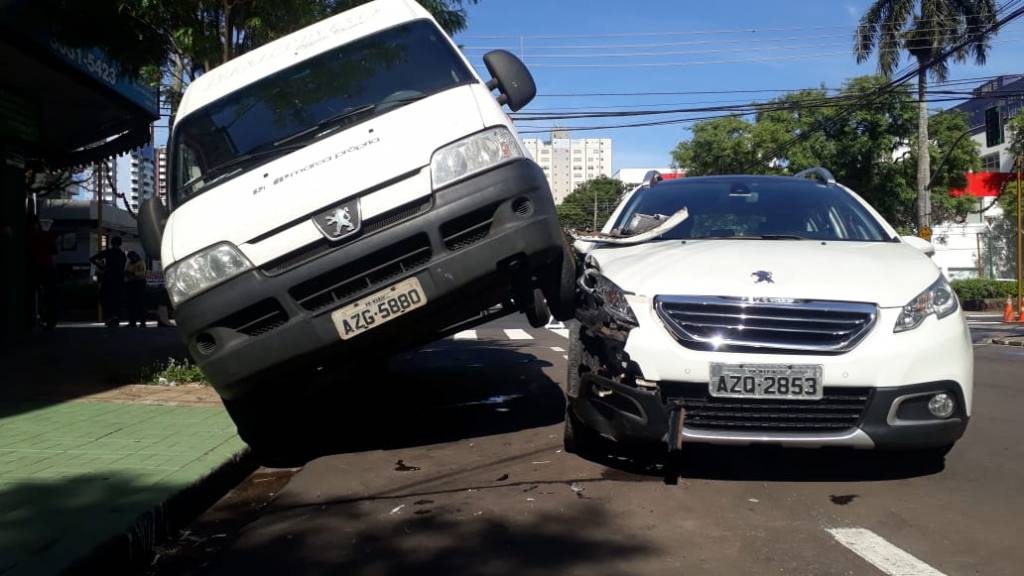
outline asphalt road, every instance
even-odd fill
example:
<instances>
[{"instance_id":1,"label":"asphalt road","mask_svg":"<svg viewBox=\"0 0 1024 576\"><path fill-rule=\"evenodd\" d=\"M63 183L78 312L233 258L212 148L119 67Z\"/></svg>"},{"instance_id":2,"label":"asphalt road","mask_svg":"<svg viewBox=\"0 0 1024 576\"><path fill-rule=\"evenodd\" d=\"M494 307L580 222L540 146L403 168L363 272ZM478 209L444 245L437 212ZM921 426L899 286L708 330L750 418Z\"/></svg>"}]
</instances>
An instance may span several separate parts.
<instances>
[{"instance_id":1,"label":"asphalt road","mask_svg":"<svg viewBox=\"0 0 1024 576\"><path fill-rule=\"evenodd\" d=\"M941 466L921 467L889 454L690 446L682 454L679 484L665 484L663 467L617 457L595 463L560 451L566 340L560 329L532 329L512 317L398 358L373 387L381 395L339 418L339 433L359 436L358 447L313 461L298 471L261 471L199 520L195 534L207 533L205 557L172 564L174 573L223 574L478 574L518 576L532 574L807 574L1024 575L1024 445L1021 426L1024 403L1024 348L976 344L976 401L969 431ZM218 526L210 517L235 520Z\"/></svg>"}]
</instances>

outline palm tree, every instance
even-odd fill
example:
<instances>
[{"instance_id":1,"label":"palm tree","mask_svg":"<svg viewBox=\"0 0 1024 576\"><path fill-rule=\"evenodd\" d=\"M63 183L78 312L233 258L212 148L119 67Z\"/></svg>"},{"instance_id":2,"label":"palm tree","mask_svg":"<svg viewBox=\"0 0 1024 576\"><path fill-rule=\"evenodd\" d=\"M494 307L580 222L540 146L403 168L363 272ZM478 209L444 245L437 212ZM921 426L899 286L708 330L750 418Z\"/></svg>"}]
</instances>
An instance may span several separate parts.
<instances>
[{"instance_id":1,"label":"palm tree","mask_svg":"<svg viewBox=\"0 0 1024 576\"><path fill-rule=\"evenodd\" d=\"M928 226L931 208L928 184L930 177L930 164L926 91L929 73L938 82L946 80L948 70L947 61L943 57L926 69L923 65L953 47L964 43L951 54L955 62L963 63L971 59L978 65L984 65L993 32L985 33L996 20L995 0L875 0L861 19L855 34L854 51L858 63L863 63L877 50L879 71L889 79L900 64L902 50L907 50L920 66L918 76L919 121L918 130L917 207L917 224L919 232Z\"/></svg>"}]
</instances>

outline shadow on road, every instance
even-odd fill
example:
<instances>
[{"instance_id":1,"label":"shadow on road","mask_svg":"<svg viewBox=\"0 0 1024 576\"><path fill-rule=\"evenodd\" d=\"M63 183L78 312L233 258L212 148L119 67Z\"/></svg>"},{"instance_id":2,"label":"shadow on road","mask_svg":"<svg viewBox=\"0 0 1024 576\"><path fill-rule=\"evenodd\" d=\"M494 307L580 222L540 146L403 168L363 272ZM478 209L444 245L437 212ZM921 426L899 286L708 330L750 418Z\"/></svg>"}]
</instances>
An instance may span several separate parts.
<instances>
[{"instance_id":1,"label":"shadow on road","mask_svg":"<svg viewBox=\"0 0 1024 576\"><path fill-rule=\"evenodd\" d=\"M440 504L422 498L401 516L378 512L381 503L358 503L287 511L260 519L213 571L218 574L285 573L292 574L485 574L493 576L517 576L585 571L595 576L621 573L622 565L657 552L641 538L631 537L602 506L584 501L571 509L533 513L526 519L477 513L471 505L454 502Z\"/></svg>"},{"instance_id":2,"label":"shadow on road","mask_svg":"<svg viewBox=\"0 0 1024 576\"><path fill-rule=\"evenodd\" d=\"M613 446L606 450L607 454L590 458L608 467L605 478L620 480L648 480L660 478L672 483L673 477L694 479L746 481L813 482L851 482L880 481L918 477L939 473L945 468L942 457L925 457L909 453L834 449L803 449L762 446L739 447L698 445L689 445L672 458L657 449L625 450Z\"/></svg>"},{"instance_id":3,"label":"shadow on road","mask_svg":"<svg viewBox=\"0 0 1024 576\"><path fill-rule=\"evenodd\" d=\"M399 356L383 367L376 367L362 375L342 380L319 374L298 409L306 421L294 422L295 444L310 448L299 460L347 452L419 446L540 427L561 422L564 414L564 398L558 385L543 371L552 364L512 347L454 347ZM288 466L296 464L286 460L277 464Z\"/></svg>"}]
</instances>

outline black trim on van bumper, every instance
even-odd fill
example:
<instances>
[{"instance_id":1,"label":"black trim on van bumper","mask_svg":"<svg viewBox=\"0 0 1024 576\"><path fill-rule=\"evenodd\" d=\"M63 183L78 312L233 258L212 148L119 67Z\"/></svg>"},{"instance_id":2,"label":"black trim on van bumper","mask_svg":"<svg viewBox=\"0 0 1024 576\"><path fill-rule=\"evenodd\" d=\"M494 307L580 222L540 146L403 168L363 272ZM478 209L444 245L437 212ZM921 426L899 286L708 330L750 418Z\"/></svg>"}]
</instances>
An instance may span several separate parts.
<instances>
[{"instance_id":1,"label":"black trim on van bumper","mask_svg":"<svg viewBox=\"0 0 1024 576\"><path fill-rule=\"evenodd\" d=\"M550 267L561 260L563 242L554 203L542 170L532 161L524 159L509 163L434 192L430 210L369 236L321 254L300 265L274 275L255 268L183 303L176 310L176 322L195 361L224 399L237 399L247 394L247 382L292 375L291 367L385 356L434 339L441 328L476 317L482 309L508 301L513 278ZM330 318L331 311L409 277L418 278L429 304L346 341L341 340Z\"/></svg>"}]
</instances>

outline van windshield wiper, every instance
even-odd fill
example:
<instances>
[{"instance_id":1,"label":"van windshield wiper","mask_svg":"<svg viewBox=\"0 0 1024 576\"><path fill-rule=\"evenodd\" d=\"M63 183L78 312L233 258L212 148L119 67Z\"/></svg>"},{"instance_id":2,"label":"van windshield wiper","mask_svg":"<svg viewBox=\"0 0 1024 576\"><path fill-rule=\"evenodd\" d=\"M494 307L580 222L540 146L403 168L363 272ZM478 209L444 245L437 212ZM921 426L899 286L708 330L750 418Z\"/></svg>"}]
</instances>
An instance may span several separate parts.
<instances>
[{"instance_id":1,"label":"van windshield wiper","mask_svg":"<svg viewBox=\"0 0 1024 576\"><path fill-rule=\"evenodd\" d=\"M376 109L377 104L366 104L366 105L350 108L322 120L310 127L276 141L272 145L276 147L289 142L300 139L314 133L317 137L340 125L345 121Z\"/></svg>"},{"instance_id":2,"label":"van windshield wiper","mask_svg":"<svg viewBox=\"0 0 1024 576\"><path fill-rule=\"evenodd\" d=\"M279 155L306 146L302 144L291 144L284 146L276 146L269 148L263 148L254 150L208 168L202 174L191 179L182 184L182 189L191 190L197 184L201 182L208 186L220 180L241 170L243 166L255 160Z\"/></svg>"}]
</instances>

